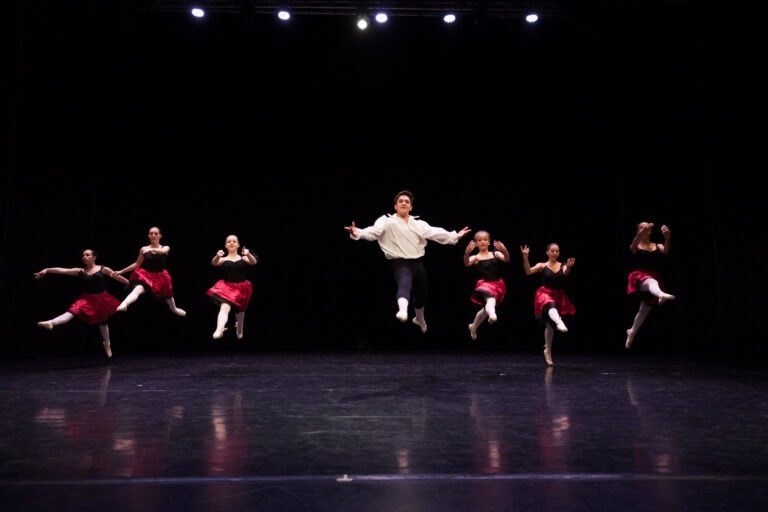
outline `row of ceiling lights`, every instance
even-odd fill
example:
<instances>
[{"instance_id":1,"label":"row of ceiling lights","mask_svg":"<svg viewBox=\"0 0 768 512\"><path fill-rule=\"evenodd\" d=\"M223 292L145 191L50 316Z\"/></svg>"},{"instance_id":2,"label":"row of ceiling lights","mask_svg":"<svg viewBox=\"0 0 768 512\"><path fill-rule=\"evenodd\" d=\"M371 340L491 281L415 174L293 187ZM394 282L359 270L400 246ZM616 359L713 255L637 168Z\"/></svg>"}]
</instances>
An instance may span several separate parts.
<instances>
[{"instance_id":1,"label":"row of ceiling lights","mask_svg":"<svg viewBox=\"0 0 768 512\"><path fill-rule=\"evenodd\" d=\"M361 14L356 17L356 26L361 30L366 30L370 24L370 17L366 14ZM190 10L191 15L199 19L205 17L206 12L203 7L193 6ZM384 12L378 12L374 15L374 19L378 24L383 24L387 22L390 17ZM289 10L277 10L277 16L281 21L286 22L291 19L291 14ZM444 22L448 24L453 23L457 20L456 14L451 12L446 12L442 18ZM527 23L536 23L540 17L535 13L528 13L524 18Z\"/></svg>"}]
</instances>

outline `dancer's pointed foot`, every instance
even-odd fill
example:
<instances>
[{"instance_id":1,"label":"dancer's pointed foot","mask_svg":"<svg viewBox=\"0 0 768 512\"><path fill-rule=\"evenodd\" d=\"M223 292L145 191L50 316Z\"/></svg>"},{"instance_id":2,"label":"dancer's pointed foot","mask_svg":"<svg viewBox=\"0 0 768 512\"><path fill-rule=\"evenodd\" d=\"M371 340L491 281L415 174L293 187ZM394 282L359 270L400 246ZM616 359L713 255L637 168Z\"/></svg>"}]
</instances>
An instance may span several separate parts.
<instances>
[{"instance_id":1,"label":"dancer's pointed foot","mask_svg":"<svg viewBox=\"0 0 768 512\"><path fill-rule=\"evenodd\" d=\"M125 303L121 303L116 309L117 312L126 312L128 307Z\"/></svg>"},{"instance_id":2,"label":"dancer's pointed foot","mask_svg":"<svg viewBox=\"0 0 768 512\"><path fill-rule=\"evenodd\" d=\"M469 324L468 327L470 335L470 336L473 341L477 339L477 328L474 327L474 324Z\"/></svg>"},{"instance_id":3,"label":"dancer's pointed foot","mask_svg":"<svg viewBox=\"0 0 768 512\"><path fill-rule=\"evenodd\" d=\"M408 316L407 310L401 310L396 313L396 317L400 322L404 322L407 320Z\"/></svg>"},{"instance_id":4,"label":"dancer's pointed foot","mask_svg":"<svg viewBox=\"0 0 768 512\"><path fill-rule=\"evenodd\" d=\"M625 343L625 347L626 349L630 349L632 345L635 334L631 329L626 330L627 337Z\"/></svg>"},{"instance_id":5,"label":"dancer's pointed foot","mask_svg":"<svg viewBox=\"0 0 768 512\"><path fill-rule=\"evenodd\" d=\"M556 323L556 327L559 332L568 332L568 330L563 321L562 320L558 320Z\"/></svg>"},{"instance_id":6,"label":"dancer's pointed foot","mask_svg":"<svg viewBox=\"0 0 768 512\"><path fill-rule=\"evenodd\" d=\"M671 294L664 293L659 297L658 302L659 305L666 303L668 301L673 300L677 297Z\"/></svg>"},{"instance_id":7,"label":"dancer's pointed foot","mask_svg":"<svg viewBox=\"0 0 768 512\"><path fill-rule=\"evenodd\" d=\"M54 326L52 321L39 321L41 322L37 322L37 325L42 328L49 330L52 330Z\"/></svg>"},{"instance_id":8,"label":"dancer's pointed foot","mask_svg":"<svg viewBox=\"0 0 768 512\"><path fill-rule=\"evenodd\" d=\"M238 339L242 339L244 334L243 331L243 326L240 324L236 322L235 324L236 330L236 338Z\"/></svg>"},{"instance_id":9,"label":"dancer's pointed foot","mask_svg":"<svg viewBox=\"0 0 768 512\"><path fill-rule=\"evenodd\" d=\"M543 352L543 353L547 366L553 366L553 362L551 353L551 349L547 349L546 346Z\"/></svg>"},{"instance_id":10,"label":"dancer's pointed foot","mask_svg":"<svg viewBox=\"0 0 768 512\"><path fill-rule=\"evenodd\" d=\"M186 311L180 308L175 308L171 310L173 313L181 317L183 317L187 315Z\"/></svg>"},{"instance_id":11,"label":"dancer's pointed foot","mask_svg":"<svg viewBox=\"0 0 768 512\"><path fill-rule=\"evenodd\" d=\"M102 343L103 346L106 354L108 358L112 358L111 344L109 340L104 340Z\"/></svg>"},{"instance_id":12,"label":"dancer's pointed foot","mask_svg":"<svg viewBox=\"0 0 768 512\"><path fill-rule=\"evenodd\" d=\"M212 335L213 339L220 339L223 337L224 333L227 329L226 326L225 328L219 331L220 330L216 330Z\"/></svg>"},{"instance_id":13,"label":"dancer's pointed foot","mask_svg":"<svg viewBox=\"0 0 768 512\"><path fill-rule=\"evenodd\" d=\"M420 321L418 318L414 317L411 322L419 327L422 333L426 333L427 331L427 325L425 321L423 320Z\"/></svg>"}]
</instances>

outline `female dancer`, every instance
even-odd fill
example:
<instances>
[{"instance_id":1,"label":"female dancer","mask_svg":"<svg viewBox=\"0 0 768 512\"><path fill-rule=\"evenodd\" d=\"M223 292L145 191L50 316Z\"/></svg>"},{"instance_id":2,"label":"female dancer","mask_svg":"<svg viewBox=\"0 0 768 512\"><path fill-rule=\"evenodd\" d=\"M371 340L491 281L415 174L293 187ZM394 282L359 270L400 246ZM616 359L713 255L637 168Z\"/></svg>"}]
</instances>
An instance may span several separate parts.
<instances>
[{"instance_id":1,"label":"female dancer","mask_svg":"<svg viewBox=\"0 0 768 512\"><path fill-rule=\"evenodd\" d=\"M170 251L170 246L160 244L162 236L159 227L150 227L148 234L149 244L141 247L136 261L130 265L117 272L120 275L133 270L129 280L133 288L118 307L117 311L125 312L129 306L137 300L145 291L149 291L155 298L165 301L171 311L175 314L182 317L186 315L186 311L177 307L173 296L172 279L165 267L167 257Z\"/></svg>"},{"instance_id":2,"label":"female dancer","mask_svg":"<svg viewBox=\"0 0 768 512\"><path fill-rule=\"evenodd\" d=\"M123 284L128 284L128 280L108 267L96 264L97 253L90 249L85 249L82 254L83 267L68 268L56 267L45 268L33 274L36 279L41 279L47 274L58 274L79 277L82 287L82 292L76 301L70 305L66 312L52 319L38 322L37 325L44 329L51 330L56 326L64 324L76 318L88 324L98 326L102 339L102 343L107 357L112 357L110 334L107 321L117 308L120 301L106 290L105 275Z\"/></svg>"},{"instance_id":3,"label":"female dancer","mask_svg":"<svg viewBox=\"0 0 768 512\"><path fill-rule=\"evenodd\" d=\"M576 310L563 288L564 282L575 263L575 258L568 258L564 265L559 262L560 249L558 244L550 243L547 247L546 253L548 257L548 261L537 263L532 267L529 263L529 249L527 245L521 247L524 269L527 276L538 272L542 272L542 285L536 290L534 300L534 314L545 326L544 337L545 341L544 356L547 366L553 366L552 355L552 345L555 327L559 332L567 332L568 330L563 321L562 316L575 314Z\"/></svg>"},{"instance_id":4,"label":"female dancer","mask_svg":"<svg viewBox=\"0 0 768 512\"><path fill-rule=\"evenodd\" d=\"M486 231L476 231L473 239L468 244L464 252L463 261L466 267L474 267L478 278L470 295L471 302L481 306L472 323L468 327L471 339L476 340L478 327L487 319L490 325L497 321L496 306L502 302L506 294L506 284L502 277L502 271L500 262L508 263L510 259L509 251L501 241L493 241L494 251L490 250L490 234ZM475 248L479 251L475 254L471 254Z\"/></svg>"},{"instance_id":5,"label":"female dancer","mask_svg":"<svg viewBox=\"0 0 768 512\"><path fill-rule=\"evenodd\" d=\"M238 237L234 235L228 235L225 241L226 253L222 250L218 250L211 262L213 266L220 267L222 277L206 293L219 307L219 312L217 318L217 325L212 337L216 339L222 338L230 312L234 308L236 321L235 325L237 339L242 339L243 335L245 311L248 306L252 296L252 283L246 278L247 266L257 264L258 258L245 247L241 249Z\"/></svg>"},{"instance_id":6,"label":"female dancer","mask_svg":"<svg viewBox=\"0 0 768 512\"><path fill-rule=\"evenodd\" d=\"M649 222L640 222L637 226L635 236L629 246L633 256L632 270L628 273L627 295L640 295L640 306L632 325L626 332L627 336L624 344L627 349L631 348L634 338L650 312L653 306L660 305L670 300L676 299L674 295L667 293L662 290L664 286L661 274L662 259L669 251L671 243L671 230L665 225L661 225L661 232L665 243L657 243L651 242L650 237L654 224Z\"/></svg>"}]
</instances>

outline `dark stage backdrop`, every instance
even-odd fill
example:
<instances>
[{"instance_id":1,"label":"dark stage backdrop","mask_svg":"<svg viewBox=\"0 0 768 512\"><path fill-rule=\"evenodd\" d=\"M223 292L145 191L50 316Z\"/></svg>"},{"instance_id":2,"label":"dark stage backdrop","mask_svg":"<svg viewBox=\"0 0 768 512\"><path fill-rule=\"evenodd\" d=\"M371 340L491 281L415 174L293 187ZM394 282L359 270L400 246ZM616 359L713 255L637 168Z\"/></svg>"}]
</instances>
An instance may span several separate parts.
<instances>
[{"instance_id":1,"label":"dark stage backdrop","mask_svg":"<svg viewBox=\"0 0 768 512\"><path fill-rule=\"evenodd\" d=\"M57 275L35 282L32 273L47 266L79 266L83 248L98 250L101 263L119 269L133 262L150 226L162 228L178 305L189 312L184 320L172 316L164 306L144 298L110 323L115 353L215 351L217 344L246 350L435 349L541 351L542 330L532 316L532 297L540 277L523 274L519 246L530 245L532 263L544 260L546 243L559 242L563 258L577 257L569 291L578 311L567 335L556 335L556 352L619 353L638 303L625 296L628 249L637 222L646 220L671 227L673 243L666 278L677 300L653 312L636 340L636 353L701 357L732 362L764 363L765 207L763 187L745 177L761 137L746 128L758 117L755 99L762 87L752 59L763 42L753 22L716 7L704 9L693 2L604 3L603 10L570 12L532 27L510 20L478 20L447 28L425 18L393 19L388 27L357 34L348 19L333 16L298 18L289 26L277 26L271 17L220 16L195 23L182 14L140 13L128 4L26 2L13 32L15 54L6 105L12 121L6 128L10 147L2 180L2 351L7 354L99 352L97 330L74 322L47 333L34 324L63 312L77 294L77 280ZM406 187L415 193L414 214L446 229L485 229L508 246L513 259L505 272L509 291L496 326L482 326L478 342L470 344L466 329L476 310L468 300L473 276L461 264L468 237L451 247L430 243L425 258L429 276L428 335L395 320L394 281L376 243L351 241L342 228L353 220L362 228L393 209L393 194ZM209 260L232 232L261 259L250 275L256 287L243 342L210 340L217 310L204 293L218 276Z\"/></svg>"}]
</instances>

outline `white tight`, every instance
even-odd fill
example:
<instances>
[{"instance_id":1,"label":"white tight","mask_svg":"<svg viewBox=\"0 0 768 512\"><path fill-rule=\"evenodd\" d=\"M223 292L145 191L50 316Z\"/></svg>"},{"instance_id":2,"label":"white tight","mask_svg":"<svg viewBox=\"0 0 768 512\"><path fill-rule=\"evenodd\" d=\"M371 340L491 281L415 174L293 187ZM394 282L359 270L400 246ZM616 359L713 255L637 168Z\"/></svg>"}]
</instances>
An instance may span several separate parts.
<instances>
[{"instance_id":1,"label":"white tight","mask_svg":"<svg viewBox=\"0 0 768 512\"><path fill-rule=\"evenodd\" d=\"M652 278L649 278L644 280L639 284L639 288L642 292L646 292L651 294L656 297L660 297L664 295L664 292L660 288L659 284L657 280Z\"/></svg>"},{"instance_id":2,"label":"white tight","mask_svg":"<svg viewBox=\"0 0 768 512\"><path fill-rule=\"evenodd\" d=\"M51 324L55 326L61 325L67 323L73 319L74 315L70 312L66 312L50 320Z\"/></svg>"},{"instance_id":3,"label":"white tight","mask_svg":"<svg viewBox=\"0 0 768 512\"><path fill-rule=\"evenodd\" d=\"M629 329L632 335L636 334L646 319L652 309L652 306L642 301L641 300L639 309L634 319L632 327Z\"/></svg>"},{"instance_id":4,"label":"white tight","mask_svg":"<svg viewBox=\"0 0 768 512\"><path fill-rule=\"evenodd\" d=\"M550 319L556 324L560 321L562 321L561 317L560 317L559 313L555 307L550 307L547 313ZM549 328L549 324L547 324L548 326Z\"/></svg>"},{"instance_id":5,"label":"white tight","mask_svg":"<svg viewBox=\"0 0 768 512\"><path fill-rule=\"evenodd\" d=\"M51 325L56 326L68 323L75 317L71 312L66 312L50 320ZM102 337L102 340L106 341L110 341L110 335L109 328L107 324L101 324L103 325L98 325L99 331Z\"/></svg>"},{"instance_id":6,"label":"white tight","mask_svg":"<svg viewBox=\"0 0 768 512\"><path fill-rule=\"evenodd\" d=\"M219 311L217 318L216 332L220 336L224 332L226 325L231 309L231 305L227 303L221 303Z\"/></svg>"},{"instance_id":7,"label":"white tight","mask_svg":"<svg viewBox=\"0 0 768 512\"><path fill-rule=\"evenodd\" d=\"M545 349L551 351L554 333L554 329L548 322L544 331ZM557 313L553 307L550 311L554 311Z\"/></svg>"},{"instance_id":8,"label":"white tight","mask_svg":"<svg viewBox=\"0 0 768 512\"><path fill-rule=\"evenodd\" d=\"M473 329L477 329L488 317L488 313L486 311L485 307L483 307L476 313L475 318L472 325Z\"/></svg>"}]
</instances>

